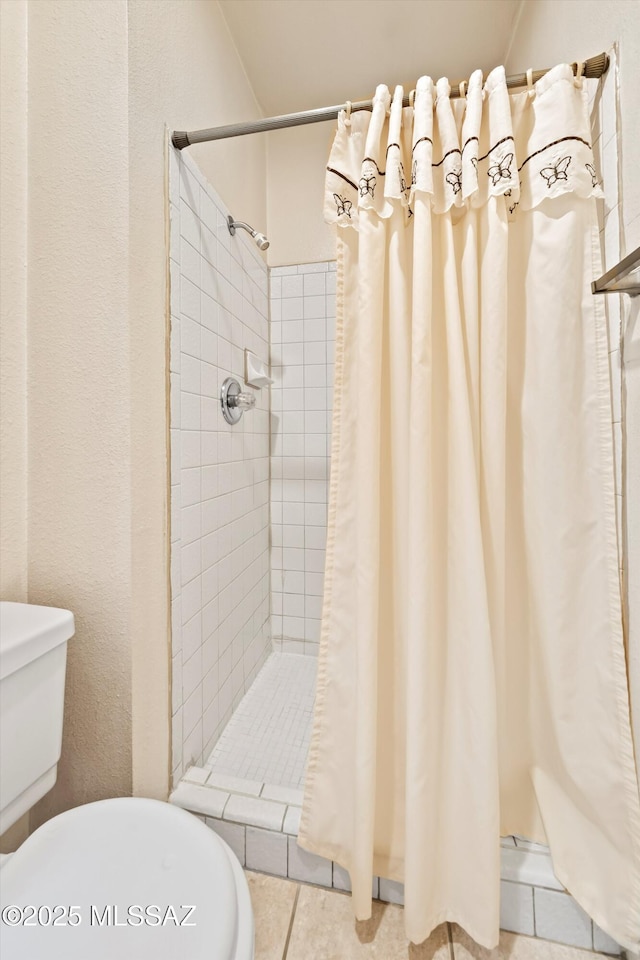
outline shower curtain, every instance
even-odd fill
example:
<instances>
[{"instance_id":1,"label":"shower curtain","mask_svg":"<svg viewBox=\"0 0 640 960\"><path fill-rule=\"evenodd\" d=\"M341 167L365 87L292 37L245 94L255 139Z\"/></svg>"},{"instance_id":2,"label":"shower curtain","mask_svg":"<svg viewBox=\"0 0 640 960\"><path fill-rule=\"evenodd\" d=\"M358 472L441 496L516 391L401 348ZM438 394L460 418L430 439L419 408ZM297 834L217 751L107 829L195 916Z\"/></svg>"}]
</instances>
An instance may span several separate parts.
<instances>
[{"instance_id":1,"label":"shower curtain","mask_svg":"<svg viewBox=\"0 0 640 960\"><path fill-rule=\"evenodd\" d=\"M412 106L402 108L403 88L378 87L372 113L341 114L326 174L325 217L338 226L336 380L324 607L315 716L299 841L303 847L339 863L350 872L356 918L370 917L372 875L404 882L406 935L419 943L443 920L456 921L481 945L495 946L499 927L500 836L514 833L549 844L556 875L593 919L623 946L637 950L640 942L640 805L630 726L617 553L608 348L603 302L591 294L590 281L601 272L595 197L601 196L591 148L585 87L563 64L526 91L509 96L503 68L472 76L463 97L453 101L447 80L420 79Z\"/></svg>"}]
</instances>

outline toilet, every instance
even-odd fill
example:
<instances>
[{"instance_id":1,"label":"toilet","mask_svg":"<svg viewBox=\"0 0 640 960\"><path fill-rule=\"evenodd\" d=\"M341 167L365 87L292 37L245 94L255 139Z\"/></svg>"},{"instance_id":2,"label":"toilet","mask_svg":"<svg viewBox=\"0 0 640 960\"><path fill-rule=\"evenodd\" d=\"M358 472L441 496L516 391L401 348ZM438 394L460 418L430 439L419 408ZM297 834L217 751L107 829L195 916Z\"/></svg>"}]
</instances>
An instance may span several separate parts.
<instances>
[{"instance_id":1,"label":"toilet","mask_svg":"<svg viewBox=\"0 0 640 960\"><path fill-rule=\"evenodd\" d=\"M161 801L139 798L118 798L94 802L62 813L35 830L14 854L2 858L0 869L0 953L4 960L58 960L174 960L179 957L191 960L252 960L254 953L254 925L248 885L239 862L227 844L195 816ZM73 617L68 611L0 602L0 825L3 833L54 784L61 745L66 645L74 631Z\"/></svg>"}]
</instances>

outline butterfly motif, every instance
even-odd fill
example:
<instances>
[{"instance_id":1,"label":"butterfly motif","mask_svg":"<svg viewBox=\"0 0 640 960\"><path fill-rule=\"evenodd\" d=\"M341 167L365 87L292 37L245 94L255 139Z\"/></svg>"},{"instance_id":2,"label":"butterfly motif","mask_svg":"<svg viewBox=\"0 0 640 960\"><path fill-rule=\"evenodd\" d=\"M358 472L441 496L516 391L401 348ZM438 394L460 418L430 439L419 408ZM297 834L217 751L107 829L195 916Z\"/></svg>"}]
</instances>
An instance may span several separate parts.
<instances>
[{"instance_id":1,"label":"butterfly motif","mask_svg":"<svg viewBox=\"0 0 640 960\"><path fill-rule=\"evenodd\" d=\"M339 195L334 193L333 196L337 206L337 212L338 216L345 215L351 219L351 214L352 202L345 198Z\"/></svg>"},{"instance_id":2,"label":"butterfly motif","mask_svg":"<svg viewBox=\"0 0 640 960\"><path fill-rule=\"evenodd\" d=\"M545 179L549 188L559 180L568 180L567 171L571 161L571 156L566 156L553 165L544 168L540 171L540 175Z\"/></svg>"},{"instance_id":3,"label":"butterfly motif","mask_svg":"<svg viewBox=\"0 0 640 960\"><path fill-rule=\"evenodd\" d=\"M412 168L411 183L412 185L416 185L417 181L417 160L413 162Z\"/></svg>"},{"instance_id":4,"label":"butterfly motif","mask_svg":"<svg viewBox=\"0 0 640 960\"><path fill-rule=\"evenodd\" d=\"M410 207L407 208L408 212L408 219L410 219L414 214L414 212L412 208Z\"/></svg>"},{"instance_id":5,"label":"butterfly motif","mask_svg":"<svg viewBox=\"0 0 640 960\"><path fill-rule=\"evenodd\" d=\"M501 179L509 180L511 177L510 165L514 157L514 153L508 153L495 164L489 167L487 173L492 181L492 185L494 186L499 183Z\"/></svg>"},{"instance_id":6,"label":"butterfly motif","mask_svg":"<svg viewBox=\"0 0 640 960\"><path fill-rule=\"evenodd\" d=\"M504 196L506 197L510 197L512 194L512 189L510 188L504 192Z\"/></svg>"},{"instance_id":7,"label":"butterfly motif","mask_svg":"<svg viewBox=\"0 0 640 960\"><path fill-rule=\"evenodd\" d=\"M461 186L462 170L449 172L446 177L446 182L452 186L454 194L455 196L461 190Z\"/></svg>"},{"instance_id":8,"label":"butterfly motif","mask_svg":"<svg viewBox=\"0 0 640 960\"><path fill-rule=\"evenodd\" d=\"M400 188L403 194L405 194L410 190L406 182L404 172L404 167L401 161L398 165L398 174L400 182Z\"/></svg>"},{"instance_id":9,"label":"butterfly motif","mask_svg":"<svg viewBox=\"0 0 640 960\"><path fill-rule=\"evenodd\" d=\"M373 199L376 182L376 177L372 175L370 176L363 176L359 182L359 192L361 197L365 197L369 193Z\"/></svg>"},{"instance_id":10,"label":"butterfly motif","mask_svg":"<svg viewBox=\"0 0 640 960\"><path fill-rule=\"evenodd\" d=\"M596 171L593 165L589 163L585 163L585 167L586 167L592 179L592 187L598 186L598 180Z\"/></svg>"},{"instance_id":11,"label":"butterfly motif","mask_svg":"<svg viewBox=\"0 0 640 960\"><path fill-rule=\"evenodd\" d=\"M512 215L519 204L519 202L515 201L513 205L509 206L508 211L509 209L509 214Z\"/></svg>"}]
</instances>

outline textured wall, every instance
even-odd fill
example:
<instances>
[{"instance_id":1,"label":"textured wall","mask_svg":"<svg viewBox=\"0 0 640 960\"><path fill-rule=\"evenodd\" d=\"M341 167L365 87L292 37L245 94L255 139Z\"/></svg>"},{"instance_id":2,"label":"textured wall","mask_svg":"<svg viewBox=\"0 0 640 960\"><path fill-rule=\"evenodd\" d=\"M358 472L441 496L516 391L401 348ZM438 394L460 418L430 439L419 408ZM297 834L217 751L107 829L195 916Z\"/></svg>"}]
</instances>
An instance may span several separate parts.
<instances>
[{"instance_id":1,"label":"textured wall","mask_svg":"<svg viewBox=\"0 0 640 960\"><path fill-rule=\"evenodd\" d=\"M2 1L0 5L0 196L2 200L2 215L0 219L0 307L2 319L0 327L0 444L2 451L0 462L0 594L3 599L22 601L27 596L26 395L26 213L27 191L26 149L27 119L27 0Z\"/></svg>"},{"instance_id":2,"label":"textured wall","mask_svg":"<svg viewBox=\"0 0 640 960\"><path fill-rule=\"evenodd\" d=\"M323 212L325 169L336 127L335 120L293 128L274 131L268 134L268 168L267 191L269 233L272 244L268 252L270 266L334 260L335 256L335 229L324 223Z\"/></svg>"},{"instance_id":3,"label":"textured wall","mask_svg":"<svg viewBox=\"0 0 640 960\"><path fill-rule=\"evenodd\" d=\"M106 796L131 793L131 642L130 638L131 570L130 417L128 271L127 9L125 1L89 3L29 3L28 306L29 601L71 608L76 618L76 634L69 644L63 749L57 784L32 814L32 825L69 806Z\"/></svg>"}]
</instances>

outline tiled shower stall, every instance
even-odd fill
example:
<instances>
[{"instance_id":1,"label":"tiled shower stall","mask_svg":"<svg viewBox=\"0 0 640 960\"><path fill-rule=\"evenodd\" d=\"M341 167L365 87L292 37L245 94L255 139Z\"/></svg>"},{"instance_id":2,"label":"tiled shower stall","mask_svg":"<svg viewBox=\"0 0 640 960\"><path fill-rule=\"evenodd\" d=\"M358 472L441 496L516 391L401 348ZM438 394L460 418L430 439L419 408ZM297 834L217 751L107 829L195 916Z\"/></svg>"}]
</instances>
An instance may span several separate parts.
<instances>
[{"instance_id":1,"label":"tiled shower stall","mask_svg":"<svg viewBox=\"0 0 640 960\"><path fill-rule=\"evenodd\" d=\"M325 555L335 336L335 265L334 261L274 268L270 271L271 347L272 378L271 423L271 565L272 635L276 649L293 653L318 653Z\"/></svg>"},{"instance_id":2,"label":"tiled shower stall","mask_svg":"<svg viewBox=\"0 0 640 960\"><path fill-rule=\"evenodd\" d=\"M219 391L226 376L244 377L244 348L249 349L268 365L269 356L267 268L261 255L240 237L230 237L222 203L189 159L172 150L170 176L171 444L172 723L174 781L179 779L186 767L206 758L271 650L269 582L269 391L256 391L256 407L234 427L225 422L220 412Z\"/></svg>"},{"instance_id":3,"label":"tiled shower stall","mask_svg":"<svg viewBox=\"0 0 640 960\"><path fill-rule=\"evenodd\" d=\"M190 158L170 149L171 465L173 802L196 814L227 840L243 864L252 869L344 890L350 889L348 876L339 865L302 851L296 844L312 716L320 626L326 534L335 336L335 261L268 268L253 242L241 232L232 238L226 226L227 209ZM592 922L556 879L547 848L518 837L502 839L501 926L505 929L616 955L621 949ZM618 259L618 190L614 71L610 72L592 104L594 150L607 194L601 214L601 236L608 264ZM223 421L218 397L223 380L231 374L243 384L245 348L271 368L272 388L256 391L256 406L233 428ZM622 515L619 297L608 298L618 516ZM375 878L373 894L384 901L403 902L400 884Z\"/></svg>"}]
</instances>

